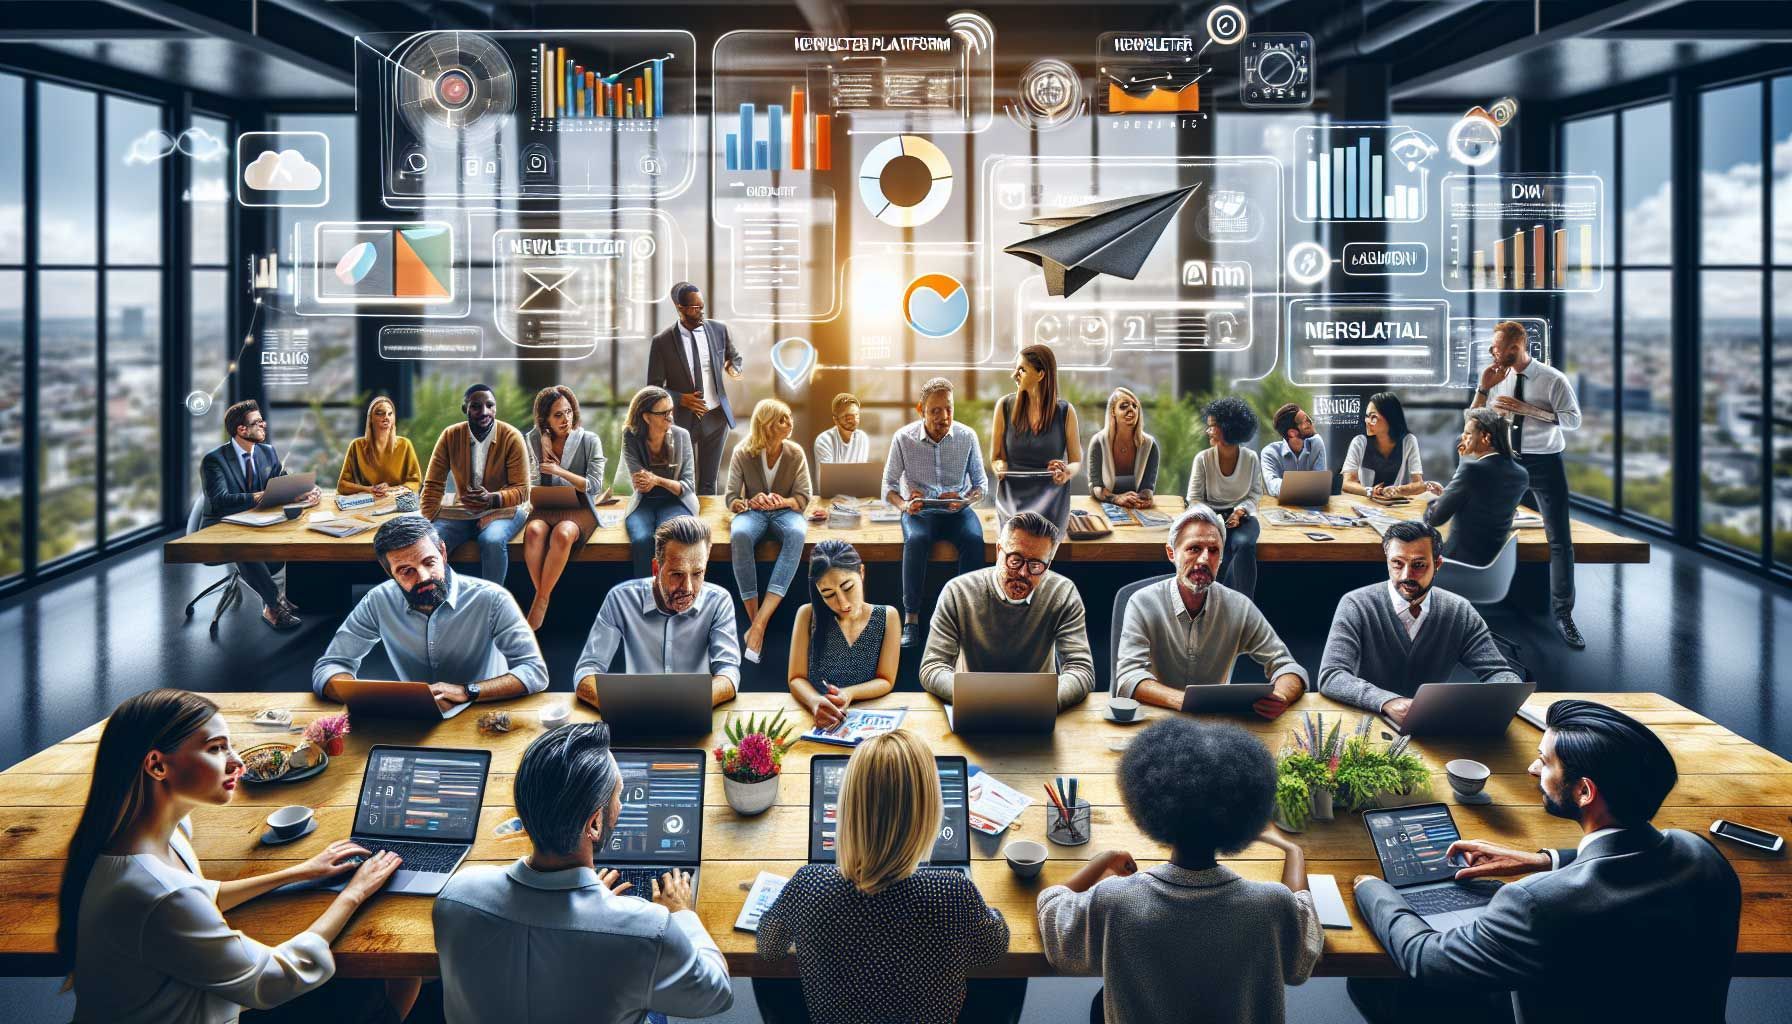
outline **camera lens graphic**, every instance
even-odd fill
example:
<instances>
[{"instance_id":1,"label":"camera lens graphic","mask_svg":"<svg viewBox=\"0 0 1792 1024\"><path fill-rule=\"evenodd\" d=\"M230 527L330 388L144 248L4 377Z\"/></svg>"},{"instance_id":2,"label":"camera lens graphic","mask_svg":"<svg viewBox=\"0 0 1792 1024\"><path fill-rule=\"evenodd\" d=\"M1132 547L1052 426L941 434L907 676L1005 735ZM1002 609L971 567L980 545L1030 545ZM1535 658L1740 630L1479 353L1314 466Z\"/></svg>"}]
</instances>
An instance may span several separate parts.
<instances>
[{"instance_id":1,"label":"camera lens graphic","mask_svg":"<svg viewBox=\"0 0 1792 1024\"><path fill-rule=\"evenodd\" d=\"M434 89L437 100L447 109L458 110L467 106L473 98L474 88L471 77L462 69L451 69L442 73L435 81Z\"/></svg>"}]
</instances>

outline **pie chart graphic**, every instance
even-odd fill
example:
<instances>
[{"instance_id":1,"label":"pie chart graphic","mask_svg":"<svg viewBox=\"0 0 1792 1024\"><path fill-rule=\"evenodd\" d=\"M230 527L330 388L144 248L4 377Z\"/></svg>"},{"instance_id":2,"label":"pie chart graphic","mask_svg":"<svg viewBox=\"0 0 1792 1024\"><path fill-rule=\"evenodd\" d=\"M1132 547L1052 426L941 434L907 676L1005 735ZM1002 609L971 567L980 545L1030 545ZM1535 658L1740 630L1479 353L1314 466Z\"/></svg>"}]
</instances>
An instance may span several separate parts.
<instances>
[{"instance_id":1,"label":"pie chart graphic","mask_svg":"<svg viewBox=\"0 0 1792 1024\"><path fill-rule=\"evenodd\" d=\"M861 199L878 220L895 227L916 227L931 221L944 209L952 193L952 168L944 153L925 137L901 134L878 144L866 155L859 168L858 180Z\"/></svg>"},{"instance_id":2,"label":"pie chart graphic","mask_svg":"<svg viewBox=\"0 0 1792 1024\"><path fill-rule=\"evenodd\" d=\"M903 295L903 315L909 327L921 335L931 338L945 337L957 332L968 319L969 307L968 292L959 280L944 274L930 273L918 277L909 283Z\"/></svg>"}]
</instances>

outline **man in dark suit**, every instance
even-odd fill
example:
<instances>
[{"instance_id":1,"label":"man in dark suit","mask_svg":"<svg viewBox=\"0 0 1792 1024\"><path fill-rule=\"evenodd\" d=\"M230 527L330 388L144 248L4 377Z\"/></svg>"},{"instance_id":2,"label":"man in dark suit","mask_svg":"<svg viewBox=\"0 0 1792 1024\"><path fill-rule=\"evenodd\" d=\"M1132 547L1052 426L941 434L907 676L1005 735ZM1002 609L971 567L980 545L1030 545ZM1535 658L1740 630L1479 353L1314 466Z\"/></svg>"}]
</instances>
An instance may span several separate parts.
<instances>
[{"instance_id":1,"label":"man in dark suit","mask_svg":"<svg viewBox=\"0 0 1792 1024\"><path fill-rule=\"evenodd\" d=\"M1357 908L1397 965L1418 984L1352 979L1351 999L1370 1020L1466 1019L1457 1009L1489 1009L1476 995L1508 990L1520 1024L1636 1020L1722 1021L1737 940L1741 898L1738 877L1722 854L1700 835L1676 829L1656 830L1649 822L1678 779L1673 756L1648 727L1609 707L1582 700L1560 700L1551 705L1531 774L1539 778L1546 812L1578 823L1584 836L1576 849L1532 852L1481 841L1457 841L1447 853L1465 864L1458 879L1532 873L1500 888L1482 914L1469 924L1442 932L1434 931L1384 880L1358 875L1355 887ZM1445 1005L1450 1015L1437 1018L1433 1009Z\"/></svg>"},{"instance_id":2,"label":"man in dark suit","mask_svg":"<svg viewBox=\"0 0 1792 1024\"><path fill-rule=\"evenodd\" d=\"M1435 527L1456 520L1439 553L1442 557L1472 566L1487 566L1500 552L1511 531L1515 512L1530 486L1528 471L1513 458L1508 420L1489 408L1472 408L1465 411L1465 426L1456 448L1462 457L1444 492L1425 509L1424 520Z\"/></svg>"},{"instance_id":3,"label":"man in dark suit","mask_svg":"<svg viewBox=\"0 0 1792 1024\"><path fill-rule=\"evenodd\" d=\"M207 453L202 460L201 473L205 504L202 525L211 526L224 517L257 507L269 480L286 474L274 447L267 442L267 424L254 399L232 404L225 412L224 424L231 441ZM263 620L281 632L293 629L301 624L295 608L281 592L273 576L281 567L273 563L245 562L236 564L241 577L264 601ZM315 488L304 498L305 504L316 504L321 493Z\"/></svg>"},{"instance_id":4,"label":"man in dark suit","mask_svg":"<svg viewBox=\"0 0 1792 1024\"><path fill-rule=\"evenodd\" d=\"M676 402L674 423L690 432L695 450L698 495L715 494L717 474L727 437L736 423L722 377L742 379L742 359L725 324L704 318L705 305L699 287L687 282L676 285L671 293L680 320L652 338L646 383L666 389Z\"/></svg>"}]
</instances>

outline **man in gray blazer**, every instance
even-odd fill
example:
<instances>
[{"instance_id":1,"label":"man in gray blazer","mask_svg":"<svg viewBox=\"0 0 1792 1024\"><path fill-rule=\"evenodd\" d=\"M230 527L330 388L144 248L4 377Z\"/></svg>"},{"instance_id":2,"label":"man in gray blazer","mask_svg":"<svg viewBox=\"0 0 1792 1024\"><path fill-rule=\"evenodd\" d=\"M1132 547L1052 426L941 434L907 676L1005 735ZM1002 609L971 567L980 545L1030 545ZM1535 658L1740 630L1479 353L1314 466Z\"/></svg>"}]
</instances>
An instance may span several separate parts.
<instances>
[{"instance_id":1,"label":"man in gray blazer","mask_svg":"<svg viewBox=\"0 0 1792 1024\"><path fill-rule=\"evenodd\" d=\"M1515 512L1529 486L1529 472L1513 458L1508 420L1486 407L1465 410L1465 425L1457 447L1461 460L1442 494L1425 508L1424 521L1436 527L1455 521L1440 553L1446 559L1472 566L1488 566L1498 556L1511 532Z\"/></svg>"},{"instance_id":2,"label":"man in gray blazer","mask_svg":"<svg viewBox=\"0 0 1792 1024\"><path fill-rule=\"evenodd\" d=\"M1417 1010L1448 1004L1450 1021L1465 1018L1456 1009L1477 1009L1477 995L1508 991L1519 1023L1648 1020L1723 1021L1742 900L1738 877L1722 854L1695 832L1655 829L1649 822L1677 781L1674 759L1660 739L1643 724L1609 707L1582 700L1559 700L1551 706L1531 774L1539 779L1545 812L1577 822L1583 835L1577 848L1532 852L1481 841L1457 841L1447 853L1465 863L1458 879L1526 874L1499 889L1481 916L1466 925L1438 933L1422 920L1389 884L1370 875L1356 877L1355 902L1371 930L1413 983L1352 979L1351 997L1369 1021L1412 1020Z\"/></svg>"},{"instance_id":3,"label":"man in gray blazer","mask_svg":"<svg viewBox=\"0 0 1792 1024\"><path fill-rule=\"evenodd\" d=\"M671 293L680 320L652 338L646 383L666 389L676 402L674 423L690 433L695 451L698 495L716 494L716 482L726 440L736 423L723 378L742 379L742 359L724 323L704 319L704 298L696 285L686 282L675 285Z\"/></svg>"}]
</instances>

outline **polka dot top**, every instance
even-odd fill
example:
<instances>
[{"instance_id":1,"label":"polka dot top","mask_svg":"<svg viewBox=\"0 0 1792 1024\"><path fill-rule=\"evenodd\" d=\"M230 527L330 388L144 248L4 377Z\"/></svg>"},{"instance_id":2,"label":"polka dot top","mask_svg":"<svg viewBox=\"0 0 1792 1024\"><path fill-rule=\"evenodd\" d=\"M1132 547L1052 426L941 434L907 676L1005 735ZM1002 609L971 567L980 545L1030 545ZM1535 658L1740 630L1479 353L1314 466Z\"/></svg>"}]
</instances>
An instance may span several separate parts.
<instances>
[{"instance_id":1,"label":"polka dot top","mask_svg":"<svg viewBox=\"0 0 1792 1024\"><path fill-rule=\"evenodd\" d=\"M874 895L863 894L832 865L814 864L801 867L762 917L757 933L758 955L772 960L784 956L794 942L805 999L814 1024L949 1024L956 1020L965 996L965 973L998 960L1008 947L1009 929L999 912L987 906L973 882L957 872L921 869Z\"/></svg>"},{"instance_id":2,"label":"polka dot top","mask_svg":"<svg viewBox=\"0 0 1792 1024\"><path fill-rule=\"evenodd\" d=\"M818 627L821 631L820 648L815 665L810 666L808 675L813 684L820 690L825 682L842 688L876 679L889 612L887 606L873 605L867 622L856 642L848 644L836 616L824 609Z\"/></svg>"}]
</instances>

